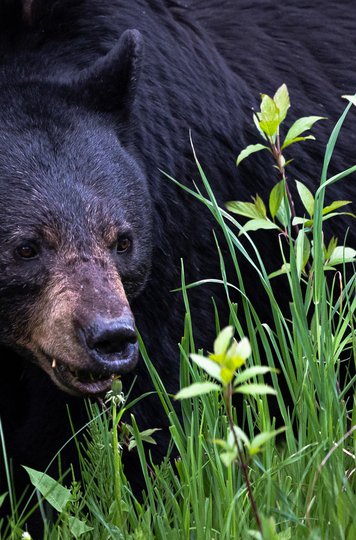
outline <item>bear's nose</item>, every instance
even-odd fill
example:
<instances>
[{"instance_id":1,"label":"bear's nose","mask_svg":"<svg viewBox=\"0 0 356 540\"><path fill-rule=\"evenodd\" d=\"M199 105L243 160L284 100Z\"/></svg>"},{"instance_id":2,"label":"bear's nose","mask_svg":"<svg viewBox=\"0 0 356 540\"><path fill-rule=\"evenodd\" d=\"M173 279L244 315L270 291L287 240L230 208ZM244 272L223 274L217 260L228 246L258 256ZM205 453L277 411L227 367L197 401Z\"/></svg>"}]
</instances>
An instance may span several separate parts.
<instances>
[{"instance_id":1,"label":"bear's nose","mask_svg":"<svg viewBox=\"0 0 356 540\"><path fill-rule=\"evenodd\" d=\"M134 322L133 318L126 315L116 318L110 319L97 315L89 325L80 328L80 332L88 353L99 369L119 374L128 372L136 365L138 357L138 345Z\"/></svg>"}]
</instances>

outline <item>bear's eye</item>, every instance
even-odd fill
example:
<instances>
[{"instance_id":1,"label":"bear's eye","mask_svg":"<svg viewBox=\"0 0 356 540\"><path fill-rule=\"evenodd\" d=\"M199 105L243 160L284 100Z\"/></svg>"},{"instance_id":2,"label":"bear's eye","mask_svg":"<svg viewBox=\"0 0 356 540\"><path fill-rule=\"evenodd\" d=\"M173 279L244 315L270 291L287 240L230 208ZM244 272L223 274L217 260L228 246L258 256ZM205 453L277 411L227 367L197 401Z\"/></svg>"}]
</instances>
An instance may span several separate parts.
<instances>
[{"instance_id":1,"label":"bear's eye","mask_svg":"<svg viewBox=\"0 0 356 540\"><path fill-rule=\"evenodd\" d=\"M30 244L22 244L16 248L16 253L20 258L25 259L33 259L37 257L38 255L38 251L35 246L34 246Z\"/></svg>"},{"instance_id":2,"label":"bear's eye","mask_svg":"<svg viewBox=\"0 0 356 540\"><path fill-rule=\"evenodd\" d=\"M121 254L128 251L131 247L132 242L131 241L127 236L119 236L117 241L116 248L117 253Z\"/></svg>"}]
</instances>

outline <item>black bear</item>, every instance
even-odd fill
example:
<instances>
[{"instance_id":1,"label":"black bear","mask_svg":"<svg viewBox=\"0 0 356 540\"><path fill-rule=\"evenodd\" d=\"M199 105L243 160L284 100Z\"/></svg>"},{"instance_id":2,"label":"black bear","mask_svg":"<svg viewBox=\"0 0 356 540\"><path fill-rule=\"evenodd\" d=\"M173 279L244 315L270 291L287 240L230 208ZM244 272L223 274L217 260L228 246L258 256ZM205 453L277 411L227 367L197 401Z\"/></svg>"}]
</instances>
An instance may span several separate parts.
<instances>
[{"instance_id":1,"label":"black bear","mask_svg":"<svg viewBox=\"0 0 356 540\"><path fill-rule=\"evenodd\" d=\"M42 470L70 433L66 407L68 402L74 419L82 420L82 395L102 395L109 388L114 374L122 374L124 381L137 374L135 391L142 394L151 384L139 358L135 324L142 335L150 355L169 388L178 388L177 345L182 332L184 310L180 294L170 292L180 286L180 258L186 261L187 281L220 276L209 213L198 201L165 177L161 170L189 186L199 179L190 143L189 133L219 202L235 198L248 200L251 194L269 191L272 180L264 161L258 157L235 169L235 158L241 148L254 141L251 125L251 106L256 106L259 91L272 92L285 81L291 90L296 115L320 114L336 120L344 105L338 95L356 90L354 34L349 28L352 1L339 6L318 0L310 4L294 0L283 6L271 1L241 2L150 0L1 0L0 5L0 332L2 367L0 386L0 411L8 451L16 468L23 463ZM223 299L223 292L208 285L190 295L194 323L200 344L210 345L214 335L212 296ZM296 149L297 161L314 184L319 177L324 143L332 125L324 123L318 131L321 144ZM351 127L346 126L339 153L331 166L339 171L352 163L356 139ZM155 427L163 415L155 402L136 411L142 422ZM351 180L332 189L331 197L341 190L343 199L353 199ZM253 286L255 278L248 270L245 280ZM270 245L261 246L272 259ZM7 489L1 478L0 493ZM301 176L291 165L291 174ZM337 224L342 238L344 226ZM261 304L261 315L269 308Z\"/></svg>"}]
</instances>

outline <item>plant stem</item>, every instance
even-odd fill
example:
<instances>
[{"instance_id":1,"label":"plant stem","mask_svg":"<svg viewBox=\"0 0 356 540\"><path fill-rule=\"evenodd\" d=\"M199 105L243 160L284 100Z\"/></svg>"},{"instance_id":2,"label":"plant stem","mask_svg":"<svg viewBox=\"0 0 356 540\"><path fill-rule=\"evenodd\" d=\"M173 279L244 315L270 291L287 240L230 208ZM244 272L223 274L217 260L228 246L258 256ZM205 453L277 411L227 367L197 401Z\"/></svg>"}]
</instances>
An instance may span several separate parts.
<instances>
[{"instance_id":1,"label":"plant stem","mask_svg":"<svg viewBox=\"0 0 356 540\"><path fill-rule=\"evenodd\" d=\"M117 523L122 526L121 500L121 480L120 475L121 463L121 459L119 451L118 430L118 425L120 418L117 417L117 407L115 403L112 408L113 435L114 469L114 492Z\"/></svg>"},{"instance_id":2,"label":"plant stem","mask_svg":"<svg viewBox=\"0 0 356 540\"><path fill-rule=\"evenodd\" d=\"M248 465L245 459L245 457L239 442L236 432L235 432L231 409L232 405L232 385L230 382L224 390L224 399L227 416L230 429L233 435L235 444L237 449L238 455L246 486L249 500L253 511L258 528L262 536L262 526L256 502L253 493L248 471Z\"/></svg>"}]
</instances>

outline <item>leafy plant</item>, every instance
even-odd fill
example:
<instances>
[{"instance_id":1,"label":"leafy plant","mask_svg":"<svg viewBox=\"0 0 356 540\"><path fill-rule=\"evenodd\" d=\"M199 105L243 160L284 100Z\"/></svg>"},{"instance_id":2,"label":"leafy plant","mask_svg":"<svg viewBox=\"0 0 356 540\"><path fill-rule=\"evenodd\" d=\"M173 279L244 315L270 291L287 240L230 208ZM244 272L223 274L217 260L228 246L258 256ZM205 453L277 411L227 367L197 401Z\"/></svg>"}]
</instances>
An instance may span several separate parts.
<instances>
[{"instance_id":1,"label":"leafy plant","mask_svg":"<svg viewBox=\"0 0 356 540\"><path fill-rule=\"evenodd\" d=\"M311 270L310 258L313 254L312 243L310 239L312 232L315 204L314 196L302 182L296 180L297 191L307 216L297 217L295 210L295 206L286 175L286 168L292 160L285 160L284 151L292 145L308 140L315 140L314 136L306 133L313 127L315 123L326 118L315 116L310 116L297 119L289 129L282 140L281 130L291 104L287 87L284 83L276 92L273 98L265 94L261 94L261 102L260 111L254 114L253 119L256 127L265 144L258 144L250 145L241 151L237 159L237 165L254 153L264 151L271 153L275 161L275 166L279 172L280 180L271 190L268 203L269 217L265 203L258 195L252 198L253 202L231 201L225 205L230 212L250 218L240 231L240 235L245 233L262 229L269 229L274 230L285 237L287 241L295 243L300 271L306 273ZM325 269L333 269L335 265L354 262L356 258L356 250L350 247L342 246L337 246L337 239L333 239L328 246L323 246L323 260ZM339 209L351 203L347 200L337 200L322 209L322 221L344 214L355 217L351 212L338 212ZM272 278L289 271L289 264L284 264L281 269L271 274ZM347 175L356 170L356 166L348 170ZM336 176L328 180L329 184L337 180ZM294 227L294 237L290 231L290 226Z\"/></svg>"}]
</instances>

